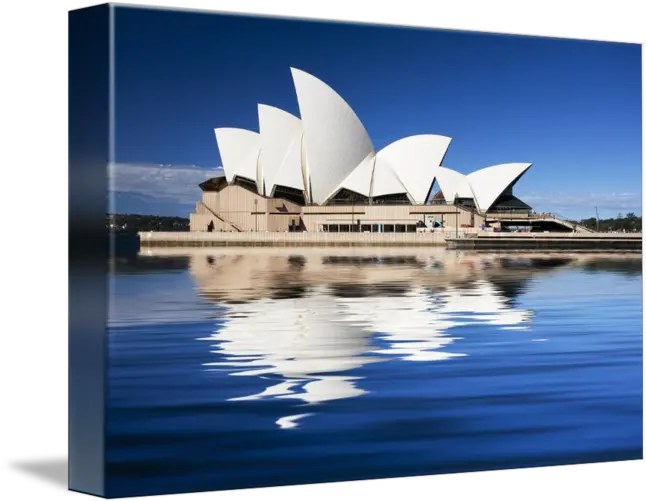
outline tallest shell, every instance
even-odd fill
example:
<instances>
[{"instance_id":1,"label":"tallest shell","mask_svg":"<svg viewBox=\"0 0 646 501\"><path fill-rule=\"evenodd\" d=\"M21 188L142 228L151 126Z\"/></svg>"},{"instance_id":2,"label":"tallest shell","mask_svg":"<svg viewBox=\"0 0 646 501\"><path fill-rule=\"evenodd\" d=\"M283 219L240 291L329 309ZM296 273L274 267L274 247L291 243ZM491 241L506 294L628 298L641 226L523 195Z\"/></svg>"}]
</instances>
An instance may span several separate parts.
<instances>
[{"instance_id":1,"label":"tallest shell","mask_svg":"<svg viewBox=\"0 0 646 501\"><path fill-rule=\"evenodd\" d=\"M291 67L301 116L304 138L304 145L311 185L311 202L322 205L337 191L343 181L368 157L375 154L373 145L363 125L351 107L329 86L312 75Z\"/></svg>"}]
</instances>

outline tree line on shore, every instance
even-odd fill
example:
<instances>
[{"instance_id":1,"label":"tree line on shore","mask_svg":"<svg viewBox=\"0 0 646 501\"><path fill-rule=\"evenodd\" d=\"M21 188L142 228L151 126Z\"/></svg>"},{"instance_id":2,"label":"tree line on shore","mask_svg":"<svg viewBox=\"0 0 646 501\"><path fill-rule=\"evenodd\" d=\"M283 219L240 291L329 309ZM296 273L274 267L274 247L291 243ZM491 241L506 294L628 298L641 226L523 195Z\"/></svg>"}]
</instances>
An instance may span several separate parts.
<instances>
[{"instance_id":1,"label":"tree line on shore","mask_svg":"<svg viewBox=\"0 0 646 501\"><path fill-rule=\"evenodd\" d=\"M598 231L603 232L642 232L642 220L641 216L636 216L635 213L630 212L624 215L620 213L616 217L607 219L598 219ZM593 230L597 230L597 219L593 217L575 221L575 222Z\"/></svg>"},{"instance_id":2,"label":"tree line on shore","mask_svg":"<svg viewBox=\"0 0 646 501\"><path fill-rule=\"evenodd\" d=\"M180 231L189 231L189 219L181 217L132 214L106 214L106 228L111 232L117 234L136 234L141 231L161 231L165 232ZM624 215L620 214L613 218L598 220L598 228L599 232L642 232L642 218L631 212ZM597 230L597 219L593 217L571 222L574 222L594 230Z\"/></svg>"},{"instance_id":3,"label":"tree line on shore","mask_svg":"<svg viewBox=\"0 0 646 501\"><path fill-rule=\"evenodd\" d=\"M137 232L150 231L171 232L176 231L189 231L189 219L181 217L131 214L106 214L106 228L111 232L115 234L130 235L135 235Z\"/></svg>"}]
</instances>

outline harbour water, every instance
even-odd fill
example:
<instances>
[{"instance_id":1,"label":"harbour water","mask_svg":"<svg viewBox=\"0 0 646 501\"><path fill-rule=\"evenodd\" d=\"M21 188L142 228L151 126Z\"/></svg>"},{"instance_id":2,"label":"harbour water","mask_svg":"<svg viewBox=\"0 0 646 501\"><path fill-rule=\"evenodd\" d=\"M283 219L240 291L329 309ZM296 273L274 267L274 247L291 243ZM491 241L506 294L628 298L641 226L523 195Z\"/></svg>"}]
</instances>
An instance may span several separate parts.
<instances>
[{"instance_id":1,"label":"harbour water","mask_svg":"<svg viewBox=\"0 0 646 501\"><path fill-rule=\"evenodd\" d=\"M160 248L115 258L111 264L110 283L107 436L107 495L126 496L577 463L642 458L642 263L640 255L471 254L436 248L289 249L271 248Z\"/></svg>"}]
</instances>

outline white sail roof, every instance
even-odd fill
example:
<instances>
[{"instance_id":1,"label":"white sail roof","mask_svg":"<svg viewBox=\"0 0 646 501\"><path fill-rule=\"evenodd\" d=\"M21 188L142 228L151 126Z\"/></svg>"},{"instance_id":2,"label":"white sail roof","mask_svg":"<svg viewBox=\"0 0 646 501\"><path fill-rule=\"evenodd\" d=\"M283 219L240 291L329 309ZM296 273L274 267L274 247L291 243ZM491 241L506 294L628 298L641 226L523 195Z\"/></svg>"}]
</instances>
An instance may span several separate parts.
<instances>
[{"instance_id":1,"label":"white sail roof","mask_svg":"<svg viewBox=\"0 0 646 501\"><path fill-rule=\"evenodd\" d=\"M373 145L364 127L351 107L329 86L315 77L298 69L292 68L292 74L296 90L304 134L304 144L311 185L311 202L321 204L336 192L344 179L374 151Z\"/></svg>"},{"instance_id":2,"label":"white sail roof","mask_svg":"<svg viewBox=\"0 0 646 501\"><path fill-rule=\"evenodd\" d=\"M263 104L258 104L258 111L262 153L262 172L266 195L271 195L276 184L298 189L303 189L303 184L300 157L300 142L302 134L302 127L301 122L298 118L283 110Z\"/></svg>"},{"instance_id":3,"label":"white sail roof","mask_svg":"<svg viewBox=\"0 0 646 501\"><path fill-rule=\"evenodd\" d=\"M371 195L373 197L405 193L410 197L411 196L398 176L392 163L381 157L377 154L373 176Z\"/></svg>"},{"instance_id":4,"label":"white sail roof","mask_svg":"<svg viewBox=\"0 0 646 501\"><path fill-rule=\"evenodd\" d=\"M370 153L349 175L342 183L340 187L356 192L369 198L371 192L371 188L376 157L374 153Z\"/></svg>"},{"instance_id":5,"label":"white sail roof","mask_svg":"<svg viewBox=\"0 0 646 501\"><path fill-rule=\"evenodd\" d=\"M456 195L460 198L474 198L467 176L454 170L443 167L438 167L436 170L436 178L445 200L449 204L453 203Z\"/></svg>"},{"instance_id":6,"label":"white sail roof","mask_svg":"<svg viewBox=\"0 0 646 501\"><path fill-rule=\"evenodd\" d=\"M392 185L391 192L386 184L380 184L377 191L382 194L402 193L400 184L404 186L404 191L408 193L414 203L424 203L433 183L437 167L440 166L451 141L448 137L431 134L410 136L391 143L377 153L375 172L385 173L392 169L400 183ZM393 178L383 176L384 181ZM380 196L376 194L372 196Z\"/></svg>"},{"instance_id":7,"label":"white sail roof","mask_svg":"<svg viewBox=\"0 0 646 501\"><path fill-rule=\"evenodd\" d=\"M259 194L273 196L276 185L302 190L306 203L325 204L335 193L344 188L367 197L376 197L405 193L412 203L425 204L434 181L438 182L447 203L454 203L455 197L474 199L480 212L487 212L495 202L533 164L527 163L511 163L492 166L466 175L440 166L451 142L449 137L427 134L406 137L390 144L377 152L360 120L350 106L328 85L308 73L292 68L292 72L301 118L296 117L280 109L262 104L258 105L260 133L234 128L217 128L215 132L227 181L231 182L238 176L255 181Z\"/></svg>"},{"instance_id":8,"label":"white sail roof","mask_svg":"<svg viewBox=\"0 0 646 501\"><path fill-rule=\"evenodd\" d=\"M258 133L244 129L232 128L216 128L215 134L227 182L231 183L237 175L256 182L259 189L262 185L262 179L259 179L258 174L259 167L258 162L261 144L260 137Z\"/></svg>"},{"instance_id":9,"label":"white sail roof","mask_svg":"<svg viewBox=\"0 0 646 501\"><path fill-rule=\"evenodd\" d=\"M482 212L486 212L501 194L531 167L532 163L507 163L493 166L481 169L472 173L467 176L468 181L479 209Z\"/></svg>"}]
</instances>

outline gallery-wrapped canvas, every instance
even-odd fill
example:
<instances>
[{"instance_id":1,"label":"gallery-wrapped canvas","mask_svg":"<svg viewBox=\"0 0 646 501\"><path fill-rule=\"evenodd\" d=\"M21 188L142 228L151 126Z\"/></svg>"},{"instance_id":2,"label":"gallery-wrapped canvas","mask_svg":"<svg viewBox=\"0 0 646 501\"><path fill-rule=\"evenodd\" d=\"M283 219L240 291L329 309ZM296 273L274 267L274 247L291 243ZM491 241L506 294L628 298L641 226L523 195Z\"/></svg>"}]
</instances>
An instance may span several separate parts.
<instances>
[{"instance_id":1,"label":"gallery-wrapped canvas","mask_svg":"<svg viewBox=\"0 0 646 501\"><path fill-rule=\"evenodd\" d=\"M69 488L109 498L637 459L642 459L641 45L109 5L69 12L69 204L70 211Z\"/></svg>"}]
</instances>

